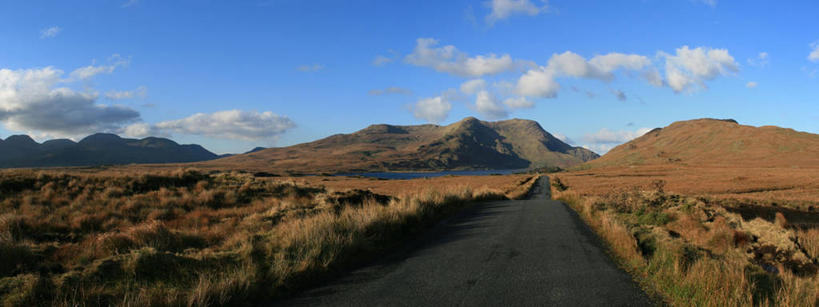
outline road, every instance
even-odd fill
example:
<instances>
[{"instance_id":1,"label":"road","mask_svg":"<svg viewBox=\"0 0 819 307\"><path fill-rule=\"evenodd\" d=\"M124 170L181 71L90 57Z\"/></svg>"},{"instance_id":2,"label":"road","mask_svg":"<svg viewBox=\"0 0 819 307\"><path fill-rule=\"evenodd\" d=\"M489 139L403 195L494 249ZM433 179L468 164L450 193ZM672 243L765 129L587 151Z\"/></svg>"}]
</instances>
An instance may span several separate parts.
<instances>
[{"instance_id":1,"label":"road","mask_svg":"<svg viewBox=\"0 0 819 307\"><path fill-rule=\"evenodd\" d=\"M279 304L289 306L540 306L547 305L570 306L649 306L654 305L624 271L619 269L606 254L600 242L572 210L559 201L549 200L548 181L545 177L533 190L533 197L527 200L486 202L473 205L455 216L439 224L426 234L381 261L352 272L323 286L309 290Z\"/></svg>"}]
</instances>

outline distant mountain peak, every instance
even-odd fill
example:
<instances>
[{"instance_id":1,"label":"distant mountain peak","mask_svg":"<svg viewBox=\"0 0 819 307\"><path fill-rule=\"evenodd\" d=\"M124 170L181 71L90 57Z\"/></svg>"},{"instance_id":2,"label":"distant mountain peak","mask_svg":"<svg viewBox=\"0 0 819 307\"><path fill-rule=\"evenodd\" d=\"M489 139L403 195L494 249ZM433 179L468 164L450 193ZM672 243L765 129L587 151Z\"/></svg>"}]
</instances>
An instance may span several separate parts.
<instances>
[{"instance_id":1,"label":"distant mountain peak","mask_svg":"<svg viewBox=\"0 0 819 307\"><path fill-rule=\"evenodd\" d=\"M173 141L165 138L150 137L139 140L122 138L115 134L107 133L97 133L85 137L78 143L65 139L48 140L41 145L26 135L11 136L0 144L0 167L84 166L117 164L148 163L194 162L216 159L217 156L198 145L180 145Z\"/></svg>"},{"instance_id":2,"label":"distant mountain peak","mask_svg":"<svg viewBox=\"0 0 819 307\"><path fill-rule=\"evenodd\" d=\"M5 143L8 146L19 146L26 145L24 146L35 145L39 145L39 143L38 143L29 136L27 135L13 135L6 138Z\"/></svg>"},{"instance_id":3,"label":"distant mountain peak","mask_svg":"<svg viewBox=\"0 0 819 307\"><path fill-rule=\"evenodd\" d=\"M495 122L478 120L474 117L468 117L446 126L426 125L401 126L384 124L371 125L352 134L338 134L317 141L280 148L272 148L250 154L238 155L207 163L210 165L237 165L241 167L277 171L287 170L310 173L323 172L428 170L455 169L497 169L551 167L565 167L581 163L597 157L595 153L583 148L573 147L553 137L535 121L516 119Z\"/></svg>"}]
</instances>

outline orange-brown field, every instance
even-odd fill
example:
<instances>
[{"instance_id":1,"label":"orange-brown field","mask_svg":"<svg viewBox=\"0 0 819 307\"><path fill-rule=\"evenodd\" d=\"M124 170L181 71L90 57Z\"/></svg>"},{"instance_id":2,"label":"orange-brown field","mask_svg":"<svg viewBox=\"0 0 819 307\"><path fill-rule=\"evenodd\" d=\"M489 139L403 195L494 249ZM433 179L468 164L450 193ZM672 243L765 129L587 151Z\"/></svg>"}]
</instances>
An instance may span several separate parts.
<instances>
[{"instance_id":1,"label":"orange-brown field","mask_svg":"<svg viewBox=\"0 0 819 307\"><path fill-rule=\"evenodd\" d=\"M448 176L429 178L423 178L407 180L386 180L373 178L355 177L321 176L289 177L284 177L285 180L291 180L300 184L318 187L323 187L328 190L337 191L356 189L365 189L377 194L397 196L404 194L416 194L438 188L469 186L476 189L486 189L491 188L506 191L513 191L521 187L522 183L532 178L530 174L517 174L513 175L481 176ZM513 198L520 195L512 195Z\"/></svg>"},{"instance_id":2,"label":"orange-brown field","mask_svg":"<svg viewBox=\"0 0 819 307\"><path fill-rule=\"evenodd\" d=\"M522 197L527 193L537 179L536 175L472 177L445 177L430 179L391 181L335 177L258 177L245 173L207 173L191 170L136 172L119 170L14 170L0 172L0 306L111 306L169 306L243 305L287 293L359 262L377 257L406 238L473 201Z\"/></svg>"},{"instance_id":3,"label":"orange-brown field","mask_svg":"<svg viewBox=\"0 0 819 307\"><path fill-rule=\"evenodd\" d=\"M665 191L686 195L726 200L731 199L761 205L779 205L807 211L819 206L819 168L748 168L726 167L698 167L667 165L648 165L640 166L593 169L559 173L555 176L580 195L601 196L636 189L652 189L656 181L663 180Z\"/></svg>"}]
</instances>

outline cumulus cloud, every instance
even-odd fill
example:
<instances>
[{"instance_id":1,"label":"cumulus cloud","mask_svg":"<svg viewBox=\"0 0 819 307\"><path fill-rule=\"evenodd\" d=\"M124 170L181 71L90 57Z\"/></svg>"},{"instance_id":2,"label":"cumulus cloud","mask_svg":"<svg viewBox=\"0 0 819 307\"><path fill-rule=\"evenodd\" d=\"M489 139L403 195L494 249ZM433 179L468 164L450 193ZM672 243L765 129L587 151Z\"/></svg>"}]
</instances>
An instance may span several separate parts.
<instances>
[{"instance_id":1,"label":"cumulus cloud","mask_svg":"<svg viewBox=\"0 0 819 307\"><path fill-rule=\"evenodd\" d=\"M516 93L522 96L544 98L555 98L560 89L560 85L556 82L554 71L548 70L544 67L540 67L540 68L529 70L519 78L516 87Z\"/></svg>"},{"instance_id":2,"label":"cumulus cloud","mask_svg":"<svg viewBox=\"0 0 819 307\"><path fill-rule=\"evenodd\" d=\"M130 99L137 98L142 98L146 97L147 93L147 87L141 86L136 89L129 91L117 91L113 90L105 93L105 97L112 100Z\"/></svg>"},{"instance_id":3,"label":"cumulus cloud","mask_svg":"<svg viewBox=\"0 0 819 307\"><path fill-rule=\"evenodd\" d=\"M487 4L491 7L490 14L486 16L486 22L491 25L495 23L496 21L508 18L514 15L525 15L534 16L547 11L548 7L545 0L543 6L538 6L529 0L493 0Z\"/></svg>"},{"instance_id":4,"label":"cumulus cloud","mask_svg":"<svg viewBox=\"0 0 819 307\"><path fill-rule=\"evenodd\" d=\"M636 71L645 70L651 66L651 61L645 56L632 54L612 53L596 56L588 60L581 56L570 51L559 54L554 54L548 61L547 65L532 69L519 78L517 86L517 94L530 97L549 98L555 98L561 87L555 79L562 76L589 79L594 79L608 82L614 80L614 73L618 70L629 70Z\"/></svg>"},{"instance_id":5,"label":"cumulus cloud","mask_svg":"<svg viewBox=\"0 0 819 307\"><path fill-rule=\"evenodd\" d=\"M746 87L749 88L756 88L758 85L758 83L753 81L749 81L751 82L746 83Z\"/></svg>"},{"instance_id":6,"label":"cumulus cloud","mask_svg":"<svg viewBox=\"0 0 819 307\"><path fill-rule=\"evenodd\" d=\"M369 95L376 96L388 95L392 94L411 95L412 91L411 90L399 87L396 87L392 86L394 87L389 87L382 89L375 89L368 91Z\"/></svg>"},{"instance_id":7,"label":"cumulus cloud","mask_svg":"<svg viewBox=\"0 0 819 307\"><path fill-rule=\"evenodd\" d=\"M486 75L491 75L513 70L518 66L513 60L510 55L506 54L500 56L491 53L487 55L479 55L471 57L467 54L460 51L452 45L438 47L438 40L430 38L419 38L416 42L416 46L413 52L405 57L405 61L412 65L431 68L437 71L451 74L463 77L478 77Z\"/></svg>"},{"instance_id":8,"label":"cumulus cloud","mask_svg":"<svg viewBox=\"0 0 819 307\"><path fill-rule=\"evenodd\" d=\"M303 72L317 72L322 70L326 67L324 65L316 63L309 65L302 65L297 67L297 70Z\"/></svg>"},{"instance_id":9,"label":"cumulus cloud","mask_svg":"<svg viewBox=\"0 0 819 307\"><path fill-rule=\"evenodd\" d=\"M54 27L47 28L40 31L40 38L43 39L56 37L58 34L62 32L62 28L61 28L57 26L52 26Z\"/></svg>"},{"instance_id":10,"label":"cumulus cloud","mask_svg":"<svg viewBox=\"0 0 819 307\"><path fill-rule=\"evenodd\" d=\"M738 65L727 49L715 49L704 47L699 47L692 49L686 46L676 49L675 55L661 53L661 56L665 57L666 71L666 82L676 93L693 90L693 86L699 86L703 88L707 88L705 82L732 73L738 72Z\"/></svg>"},{"instance_id":11,"label":"cumulus cloud","mask_svg":"<svg viewBox=\"0 0 819 307\"><path fill-rule=\"evenodd\" d=\"M295 127L295 123L287 117L278 115L268 111L264 112L236 110L226 110L212 113L198 113L182 119L165 121L156 124L151 128L159 131L193 135L197 135L218 138L252 140L267 139L274 139L291 128Z\"/></svg>"},{"instance_id":12,"label":"cumulus cloud","mask_svg":"<svg viewBox=\"0 0 819 307\"><path fill-rule=\"evenodd\" d=\"M100 74L111 74L119 67L127 66L130 62L130 58L125 58L117 54L115 54L108 58L109 65L103 65L95 66L94 64L87 66L79 68L71 72L69 76L73 80L86 80Z\"/></svg>"},{"instance_id":13,"label":"cumulus cloud","mask_svg":"<svg viewBox=\"0 0 819 307\"><path fill-rule=\"evenodd\" d=\"M812 51L810 53L808 57L809 60L813 62L819 62L819 43L812 43L811 46Z\"/></svg>"},{"instance_id":14,"label":"cumulus cloud","mask_svg":"<svg viewBox=\"0 0 819 307\"><path fill-rule=\"evenodd\" d=\"M636 130L627 130L613 131L606 128L603 128L594 133L587 134L582 137L582 141L584 142L583 147L594 151L602 155L617 145L624 143L641 136L650 131L650 128L640 128Z\"/></svg>"},{"instance_id":15,"label":"cumulus cloud","mask_svg":"<svg viewBox=\"0 0 819 307\"><path fill-rule=\"evenodd\" d=\"M588 65L603 73L603 80L610 80L614 77L611 73L619 69L638 71L651 65L651 62L648 57L640 55L618 53L614 52L603 55L599 55L592 58L588 61Z\"/></svg>"},{"instance_id":16,"label":"cumulus cloud","mask_svg":"<svg viewBox=\"0 0 819 307\"><path fill-rule=\"evenodd\" d=\"M50 67L45 68L13 70L5 69L0 69L0 120L4 125L6 129L31 133L44 133L48 135L61 137L78 135L101 131L112 131L118 129L121 125L138 119L140 115L137 111L123 106L109 106L96 103L99 96L95 93L79 92L66 87L59 87L62 81L63 71Z\"/></svg>"},{"instance_id":17,"label":"cumulus cloud","mask_svg":"<svg viewBox=\"0 0 819 307\"><path fill-rule=\"evenodd\" d=\"M472 95L486 88L487 84L483 79L474 79L465 82L461 84L460 88L461 92L468 95Z\"/></svg>"},{"instance_id":18,"label":"cumulus cloud","mask_svg":"<svg viewBox=\"0 0 819 307\"><path fill-rule=\"evenodd\" d=\"M534 106L534 103L530 100L529 100L525 97L510 97L506 99L505 99L503 103L508 106L508 107L517 109L520 108L530 108Z\"/></svg>"},{"instance_id":19,"label":"cumulus cloud","mask_svg":"<svg viewBox=\"0 0 819 307\"><path fill-rule=\"evenodd\" d=\"M128 137L139 138L143 138L151 136L158 137L169 137L169 135L154 126L147 123L141 122L143 123L135 123L127 126L120 132L124 135Z\"/></svg>"},{"instance_id":20,"label":"cumulus cloud","mask_svg":"<svg viewBox=\"0 0 819 307\"><path fill-rule=\"evenodd\" d=\"M627 100L627 96L626 95L623 91L614 89L611 90L611 91L614 96L619 100L621 101L625 101Z\"/></svg>"},{"instance_id":21,"label":"cumulus cloud","mask_svg":"<svg viewBox=\"0 0 819 307\"><path fill-rule=\"evenodd\" d=\"M415 103L412 107L414 117L433 123L438 123L446 119L452 107L452 105L446 94L442 94L442 95L430 98L421 99Z\"/></svg>"},{"instance_id":22,"label":"cumulus cloud","mask_svg":"<svg viewBox=\"0 0 819 307\"><path fill-rule=\"evenodd\" d=\"M508 112L504 108L492 94L485 90L481 90L476 94L475 108L477 111L488 118L493 120L508 117Z\"/></svg>"}]
</instances>

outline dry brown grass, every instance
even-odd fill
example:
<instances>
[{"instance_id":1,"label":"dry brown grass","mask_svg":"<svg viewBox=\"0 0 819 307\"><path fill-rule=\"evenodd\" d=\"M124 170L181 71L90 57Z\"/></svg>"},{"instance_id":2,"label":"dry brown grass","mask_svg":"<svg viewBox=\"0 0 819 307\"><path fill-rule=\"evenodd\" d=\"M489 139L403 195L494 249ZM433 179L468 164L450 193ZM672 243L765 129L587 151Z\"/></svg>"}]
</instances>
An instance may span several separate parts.
<instances>
[{"instance_id":1,"label":"dry brown grass","mask_svg":"<svg viewBox=\"0 0 819 307\"><path fill-rule=\"evenodd\" d=\"M133 174L91 173L65 173L53 171L7 171L0 174L0 306L40 305L118 305L122 306L175 305L203 306L218 305L239 305L285 294L353 265L382 254L391 247L472 201L512 198L535 182L533 176L501 176L490 180L446 178L421 182L401 182L409 189L403 190L393 183L381 183L376 189L385 194L373 193L369 181L354 179L352 183L342 183L343 178L332 178L337 185L329 189L319 177L297 182L292 178L256 178L249 174L233 173L206 174L195 171ZM359 189L350 191L345 185Z\"/></svg>"},{"instance_id":2,"label":"dry brown grass","mask_svg":"<svg viewBox=\"0 0 819 307\"><path fill-rule=\"evenodd\" d=\"M689 197L658 191L662 184L653 184L654 190L622 189L603 195L592 195L580 193L571 185L576 182L562 174L555 176L569 187L563 191L553 186L553 196L569 203L580 215L608 244L612 252L625 268L633 274L648 291L662 297L668 304L678 306L739 306L762 305L789 306L816 306L819 290L819 278L816 273L819 249L819 233L816 229L802 230L790 228L782 215L769 221L759 218L748 220L717 205L705 203L702 198Z\"/></svg>"},{"instance_id":3,"label":"dry brown grass","mask_svg":"<svg viewBox=\"0 0 819 307\"><path fill-rule=\"evenodd\" d=\"M766 205L775 204L805 211L812 209L819 210L816 206L819 199L819 168L754 168L732 167L695 167L668 165L648 165L642 166L590 169L556 174L571 189L584 196L603 196L625 190L642 189L649 189L653 182L660 180L665 182L665 191L696 197L705 197L716 200L727 200Z\"/></svg>"}]
</instances>

